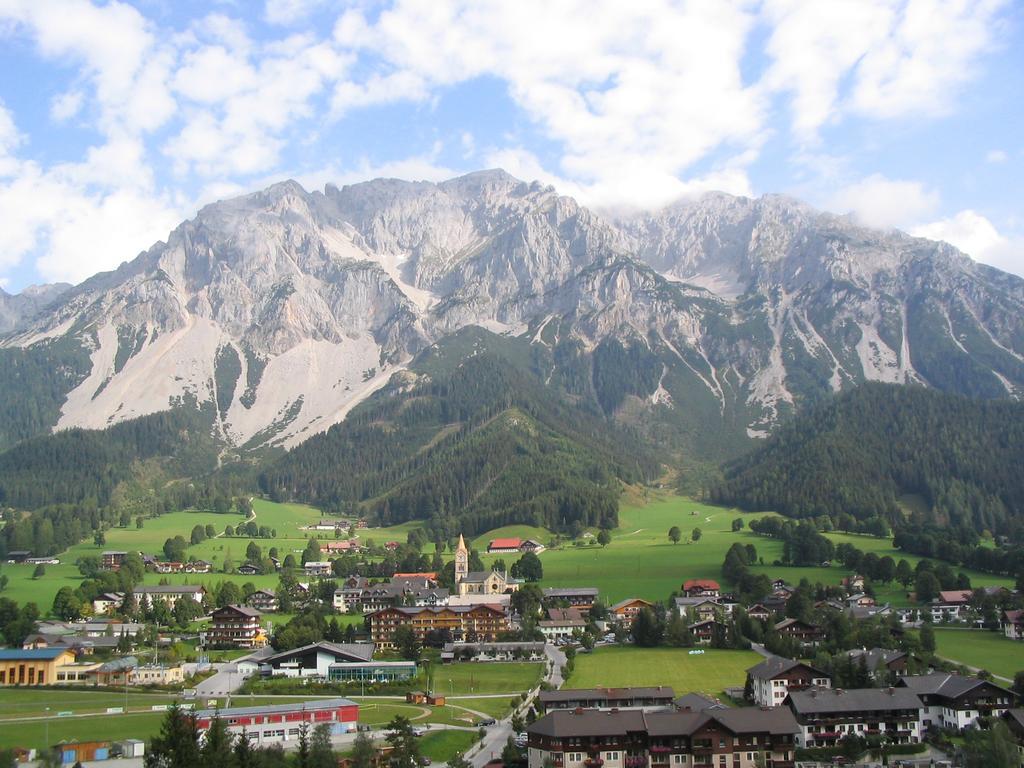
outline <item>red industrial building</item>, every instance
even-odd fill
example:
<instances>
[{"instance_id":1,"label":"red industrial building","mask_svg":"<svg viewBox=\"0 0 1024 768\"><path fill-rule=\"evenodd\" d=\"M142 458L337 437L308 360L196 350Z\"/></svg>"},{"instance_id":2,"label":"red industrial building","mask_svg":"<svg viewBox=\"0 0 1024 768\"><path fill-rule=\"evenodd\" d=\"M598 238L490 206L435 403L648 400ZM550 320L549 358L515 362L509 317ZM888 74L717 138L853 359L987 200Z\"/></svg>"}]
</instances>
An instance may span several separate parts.
<instances>
[{"instance_id":1,"label":"red industrial building","mask_svg":"<svg viewBox=\"0 0 1024 768\"><path fill-rule=\"evenodd\" d=\"M244 731L253 745L260 745L298 740L301 723L308 722L311 729L323 723L330 725L332 735L355 732L358 716L358 704L348 699L336 698L275 705L202 710L195 713L197 727L201 734L208 730L214 717L219 716L227 725L230 732L240 734Z\"/></svg>"}]
</instances>

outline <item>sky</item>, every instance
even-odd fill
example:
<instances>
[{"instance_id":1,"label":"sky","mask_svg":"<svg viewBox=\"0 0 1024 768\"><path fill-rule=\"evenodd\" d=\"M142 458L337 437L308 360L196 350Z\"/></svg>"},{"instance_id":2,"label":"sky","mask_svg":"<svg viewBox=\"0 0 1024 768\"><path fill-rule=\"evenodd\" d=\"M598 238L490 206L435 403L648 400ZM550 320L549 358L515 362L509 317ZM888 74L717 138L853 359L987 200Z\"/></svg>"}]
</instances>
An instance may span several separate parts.
<instances>
[{"instance_id":1,"label":"sky","mask_svg":"<svg viewBox=\"0 0 1024 768\"><path fill-rule=\"evenodd\" d=\"M524 180L539 179L601 211L651 209L713 189L748 196L782 192L874 225L949 241L978 260L1024 276L1024 4L1015 0L634 0L397 0L391 3L258 0L0 0L0 287L14 293L33 283L79 280L132 259L206 204L292 177L311 189L383 176L434 181L497 166Z\"/></svg>"}]
</instances>

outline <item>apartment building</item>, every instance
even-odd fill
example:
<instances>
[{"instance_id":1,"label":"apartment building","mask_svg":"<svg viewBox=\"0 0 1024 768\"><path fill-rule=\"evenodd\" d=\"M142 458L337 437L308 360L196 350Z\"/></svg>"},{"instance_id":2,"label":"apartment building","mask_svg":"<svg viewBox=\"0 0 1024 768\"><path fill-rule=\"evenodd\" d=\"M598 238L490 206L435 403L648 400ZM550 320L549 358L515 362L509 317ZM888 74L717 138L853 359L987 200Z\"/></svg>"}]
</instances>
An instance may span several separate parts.
<instances>
[{"instance_id":1,"label":"apartment building","mask_svg":"<svg viewBox=\"0 0 1024 768\"><path fill-rule=\"evenodd\" d=\"M912 691L903 688L871 689L836 689L813 688L790 692L785 701L799 724L798 746L810 748L834 746L846 736L884 736L894 743L920 743L922 732L921 722L922 702Z\"/></svg>"},{"instance_id":2,"label":"apartment building","mask_svg":"<svg viewBox=\"0 0 1024 768\"><path fill-rule=\"evenodd\" d=\"M503 609L488 605L475 606L419 607L392 606L370 614L371 638L379 648L394 648L393 636L400 626L410 626L422 642L431 633L447 632L452 641L473 641L494 642L500 633L510 629L509 617Z\"/></svg>"}]
</instances>

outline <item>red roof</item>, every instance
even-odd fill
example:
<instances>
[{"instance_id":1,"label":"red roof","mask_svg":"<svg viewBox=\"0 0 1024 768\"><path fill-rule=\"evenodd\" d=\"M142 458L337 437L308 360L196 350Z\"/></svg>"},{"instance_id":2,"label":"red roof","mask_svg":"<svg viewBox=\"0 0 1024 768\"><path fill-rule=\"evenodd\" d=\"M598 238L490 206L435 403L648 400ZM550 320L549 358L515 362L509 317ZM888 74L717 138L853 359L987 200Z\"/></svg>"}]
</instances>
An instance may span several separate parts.
<instances>
[{"instance_id":1,"label":"red roof","mask_svg":"<svg viewBox=\"0 0 1024 768\"><path fill-rule=\"evenodd\" d=\"M708 579L691 579L683 583L683 591L690 591L691 589L716 590L720 590L720 585L716 581Z\"/></svg>"},{"instance_id":2,"label":"red roof","mask_svg":"<svg viewBox=\"0 0 1024 768\"><path fill-rule=\"evenodd\" d=\"M437 572L411 572L409 573L395 573L392 578L399 579L420 579L437 580Z\"/></svg>"},{"instance_id":3,"label":"red roof","mask_svg":"<svg viewBox=\"0 0 1024 768\"><path fill-rule=\"evenodd\" d=\"M521 546L522 542L520 538L498 538L491 541L488 546L488 549L517 549Z\"/></svg>"},{"instance_id":4,"label":"red roof","mask_svg":"<svg viewBox=\"0 0 1024 768\"><path fill-rule=\"evenodd\" d=\"M969 590L949 590L940 592L940 602L950 604L965 604L969 602L973 593Z\"/></svg>"}]
</instances>

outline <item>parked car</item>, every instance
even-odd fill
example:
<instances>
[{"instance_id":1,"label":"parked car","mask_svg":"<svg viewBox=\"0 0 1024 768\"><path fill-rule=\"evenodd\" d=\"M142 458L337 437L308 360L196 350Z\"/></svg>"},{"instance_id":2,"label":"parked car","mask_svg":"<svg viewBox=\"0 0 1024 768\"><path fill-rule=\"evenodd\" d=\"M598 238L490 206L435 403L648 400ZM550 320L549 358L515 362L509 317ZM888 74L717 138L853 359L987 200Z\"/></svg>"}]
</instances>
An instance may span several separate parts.
<instances>
[{"instance_id":1,"label":"parked car","mask_svg":"<svg viewBox=\"0 0 1024 768\"><path fill-rule=\"evenodd\" d=\"M492 726L496 724L496 720L493 718L486 718L481 720L476 724L479 726L484 727L488 726Z\"/></svg>"},{"instance_id":2,"label":"parked car","mask_svg":"<svg viewBox=\"0 0 1024 768\"><path fill-rule=\"evenodd\" d=\"M411 730L413 735L416 737L422 737L426 733L426 729L419 727L413 727Z\"/></svg>"}]
</instances>

